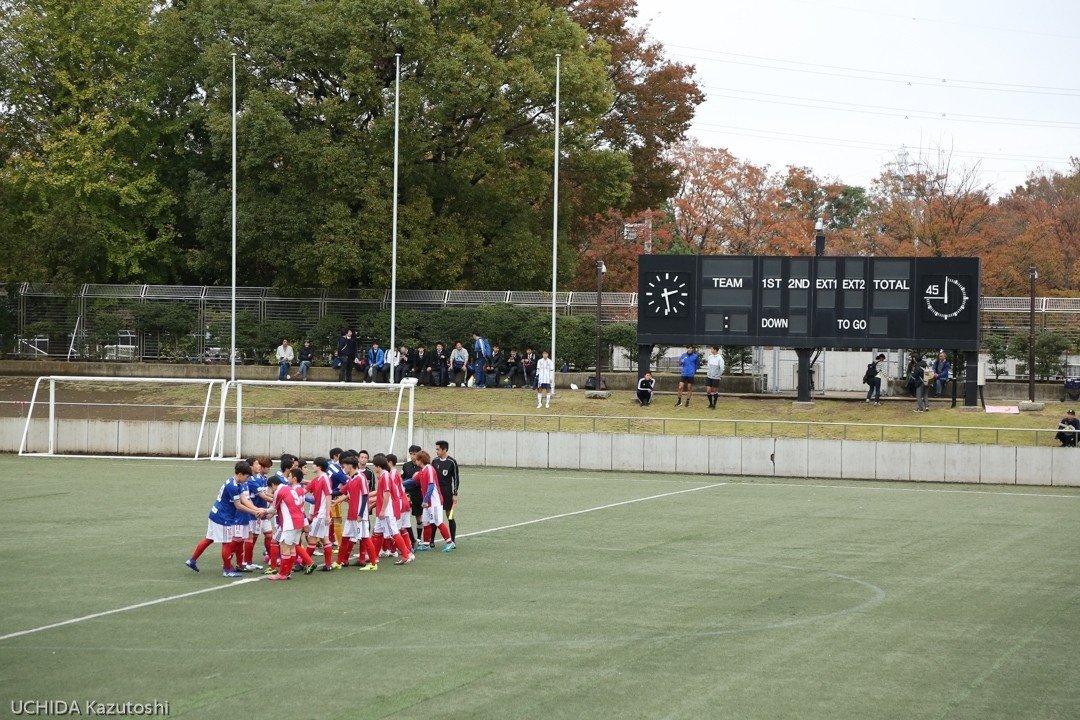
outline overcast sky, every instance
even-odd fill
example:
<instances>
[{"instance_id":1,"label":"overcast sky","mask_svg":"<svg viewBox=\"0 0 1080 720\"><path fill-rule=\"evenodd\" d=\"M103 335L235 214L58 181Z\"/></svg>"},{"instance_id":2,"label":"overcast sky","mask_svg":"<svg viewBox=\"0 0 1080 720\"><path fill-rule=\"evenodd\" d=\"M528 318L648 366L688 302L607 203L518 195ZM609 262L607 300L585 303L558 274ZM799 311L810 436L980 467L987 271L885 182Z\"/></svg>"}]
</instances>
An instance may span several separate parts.
<instances>
[{"instance_id":1,"label":"overcast sky","mask_svg":"<svg viewBox=\"0 0 1080 720\"><path fill-rule=\"evenodd\" d=\"M912 159L952 148L955 163L980 164L982 176L998 196L1019 185L1030 171L1040 168L1066 169L1069 155L1080 155L1080 0L973 0L886 2L863 0L638 0L639 19L675 60L696 65L698 81L708 98L699 108L691 132L703 145L726 147L739 157L780 170L790 164L808 166L820 175L864 186L906 145Z\"/></svg>"}]
</instances>

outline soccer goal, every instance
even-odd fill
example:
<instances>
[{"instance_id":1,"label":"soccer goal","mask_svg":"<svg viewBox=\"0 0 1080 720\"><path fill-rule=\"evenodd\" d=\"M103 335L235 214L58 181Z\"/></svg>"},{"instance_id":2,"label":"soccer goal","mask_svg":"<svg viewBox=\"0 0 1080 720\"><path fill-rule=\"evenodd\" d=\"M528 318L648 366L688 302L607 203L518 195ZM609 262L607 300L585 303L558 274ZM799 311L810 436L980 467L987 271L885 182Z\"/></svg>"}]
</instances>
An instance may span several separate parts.
<instances>
[{"instance_id":1,"label":"soccer goal","mask_svg":"<svg viewBox=\"0 0 1080 720\"><path fill-rule=\"evenodd\" d=\"M411 446L414 440L414 415L416 378L406 378L399 383L348 383L316 381L238 380L225 382L221 395L215 432L211 448L211 459L239 459L258 452L267 452L265 447L245 447L245 412L260 410L271 413L278 411L286 413L307 410L319 410L313 406L301 405L288 408L252 406L245 398L245 388L260 387L292 391L292 402L296 403L296 391L321 388L331 389L341 393L358 393L380 395L385 399L386 409L379 411L384 419L377 424L390 430L385 447L372 447L373 451L393 452L397 442L404 448ZM231 453L227 453L226 441L228 433L236 433ZM353 420L337 426L358 426L362 424ZM235 411L233 424L228 425L228 414Z\"/></svg>"},{"instance_id":2,"label":"soccer goal","mask_svg":"<svg viewBox=\"0 0 1080 720\"><path fill-rule=\"evenodd\" d=\"M18 452L19 456L92 457L156 459L210 459L208 426L215 388L223 395L226 381L217 379L79 376L42 376L37 379L29 404ZM207 392L179 393L180 398L168 398L162 390L167 386L204 386ZM155 393L151 402L135 402L135 385L149 387ZM58 389L67 391L75 398L69 402L58 400ZM34 418L39 405L46 405L47 413L44 419ZM108 386L130 388L128 392L110 393ZM38 400L43 386L47 386L47 399Z\"/></svg>"}]
</instances>

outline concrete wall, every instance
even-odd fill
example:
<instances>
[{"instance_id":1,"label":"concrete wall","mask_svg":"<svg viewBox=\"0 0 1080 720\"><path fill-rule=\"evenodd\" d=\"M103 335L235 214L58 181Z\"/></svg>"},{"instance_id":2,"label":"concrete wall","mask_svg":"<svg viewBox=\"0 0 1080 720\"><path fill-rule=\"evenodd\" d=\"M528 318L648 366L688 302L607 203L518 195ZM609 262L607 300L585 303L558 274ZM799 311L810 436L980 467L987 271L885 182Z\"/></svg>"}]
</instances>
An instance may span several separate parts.
<instances>
[{"instance_id":1,"label":"concrete wall","mask_svg":"<svg viewBox=\"0 0 1080 720\"><path fill-rule=\"evenodd\" d=\"M775 477L1068 486L1080 487L1080 449L1064 448L769 438L451 430L417 430L412 441L428 449L443 438L451 444L451 453L464 465L545 469L673 472L691 475L737 475ZM63 420L57 425L57 453L192 456L198 439L198 423L185 422ZM392 445L389 428L297 425L260 425L244 424L242 443L244 453L277 456L286 451L313 458L333 446L386 452ZM25 421L19 418L0 418L0 452L17 452ZM29 452L43 452L47 447L46 420L35 420L28 435ZM391 449L404 458L409 442L400 429ZM226 454L235 452L235 427L226 427ZM208 450L214 428L210 424L203 433L202 455Z\"/></svg>"}]
</instances>

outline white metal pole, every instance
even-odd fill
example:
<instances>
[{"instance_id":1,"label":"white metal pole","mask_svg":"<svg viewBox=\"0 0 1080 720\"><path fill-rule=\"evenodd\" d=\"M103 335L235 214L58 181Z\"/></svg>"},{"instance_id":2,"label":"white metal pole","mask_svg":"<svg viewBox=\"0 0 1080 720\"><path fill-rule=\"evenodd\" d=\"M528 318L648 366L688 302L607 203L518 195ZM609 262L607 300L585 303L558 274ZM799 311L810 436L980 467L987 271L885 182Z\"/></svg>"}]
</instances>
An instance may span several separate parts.
<instances>
[{"instance_id":1,"label":"white metal pole","mask_svg":"<svg viewBox=\"0 0 1080 720\"><path fill-rule=\"evenodd\" d=\"M398 194L399 142L399 104L400 82L400 52L395 57L395 76L394 136L393 180L392 217L392 258L391 291L390 342L387 352L392 352L396 350L396 291L397 257ZM389 381L393 382L396 368L391 365Z\"/></svg>"},{"instance_id":2,"label":"white metal pole","mask_svg":"<svg viewBox=\"0 0 1080 720\"><path fill-rule=\"evenodd\" d=\"M415 385L409 385L409 402L407 418L407 447L411 447L414 443L414 411Z\"/></svg>"},{"instance_id":3,"label":"white metal pole","mask_svg":"<svg viewBox=\"0 0 1080 720\"><path fill-rule=\"evenodd\" d=\"M242 427L243 385L237 382L235 395L236 397L236 415L235 430L236 434L235 447L235 457L239 459L241 451Z\"/></svg>"},{"instance_id":4,"label":"white metal pole","mask_svg":"<svg viewBox=\"0 0 1080 720\"><path fill-rule=\"evenodd\" d=\"M55 454L56 424L56 404L55 379L49 378L49 408L48 441L48 451L50 455Z\"/></svg>"},{"instance_id":5,"label":"white metal pole","mask_svg":"<svg viewBox=\"0 0 1080 720\"><path fill-rule=\"evenodd\" d=\"M231 314L230 363L230 381L236 381L236 296L237 274L237 134L236 111L236 54L232 53L232 60L231 161Z\"/></svg>"},{"instance_id":6,"label":"white metal pole","mask_svg":"<svg viewBox=\"0 0 1080 720\"><path fill-rule=\"evenodd\" d=\"M555 126L554 155L554 174L552 252L552 281L551 292L552 296L551 327L551 351L550 355L552 362L556 362L556 303L557 281L557 249L558 227L559 189L559 136L561 55L556 53L556 82L554 122Z\"/></svg>"}]
</instances>

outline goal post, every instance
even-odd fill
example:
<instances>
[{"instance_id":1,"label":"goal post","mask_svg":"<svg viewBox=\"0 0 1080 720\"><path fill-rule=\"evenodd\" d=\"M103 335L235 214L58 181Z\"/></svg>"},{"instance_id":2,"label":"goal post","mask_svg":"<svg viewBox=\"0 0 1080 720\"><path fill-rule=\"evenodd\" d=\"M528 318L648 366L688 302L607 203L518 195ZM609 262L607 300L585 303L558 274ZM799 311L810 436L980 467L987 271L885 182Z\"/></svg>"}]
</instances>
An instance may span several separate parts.
<instances>
[{"instance_id":1,"label":"goal post","mask_svg":"<svg viewBox=\"0 0 1080 720\"><path fill-rule=\"evenodd\" d=\"M35 383L29 404L25 423L18 451L19 456L62 457L68 456L89 457L156 459L210 459L210 453L203 454L203 437L207 427L214 390L218 388L223 395L226 381L218 379L188 378L85 376L54 375L39 377ZM173 455L157 455L135 456L119 453L69 452L58 452L57 384L134 384L199 385L206 386L206 394L202 404L202 410L193 456ZM43 384L47 385L48 399L41 402L47 405L47 450L42 453L28 450L28 443L40 392Z\"/></svg>"},{"instance_id":2,"label":"goal post","mask_svg":"<svg viewBox=\"0 0 1080 720\"><path fill-rule=\"evenodd\" d=\"M392 452L399 435L399 428L404 413L404 431L406 447L412 446L414 438L414 417L416 378L405 378L399 383L378 383L374 384L319 381L237 380L224 382L221 393L215 432L211 446L210 458L218 460L230 460L241 459L247 455L243 447L243 415L245 408L244 387L255 387L330 388L347 391L396 393L396 399L390 431L390 437L385 452ZM232 429L235 433L234 454L225 455L226 433L230 430L227 424L229 410L235 408L235 414ZM229 400L230 392L235 397L231 407Z\"/></svg>"}]
</instances>

